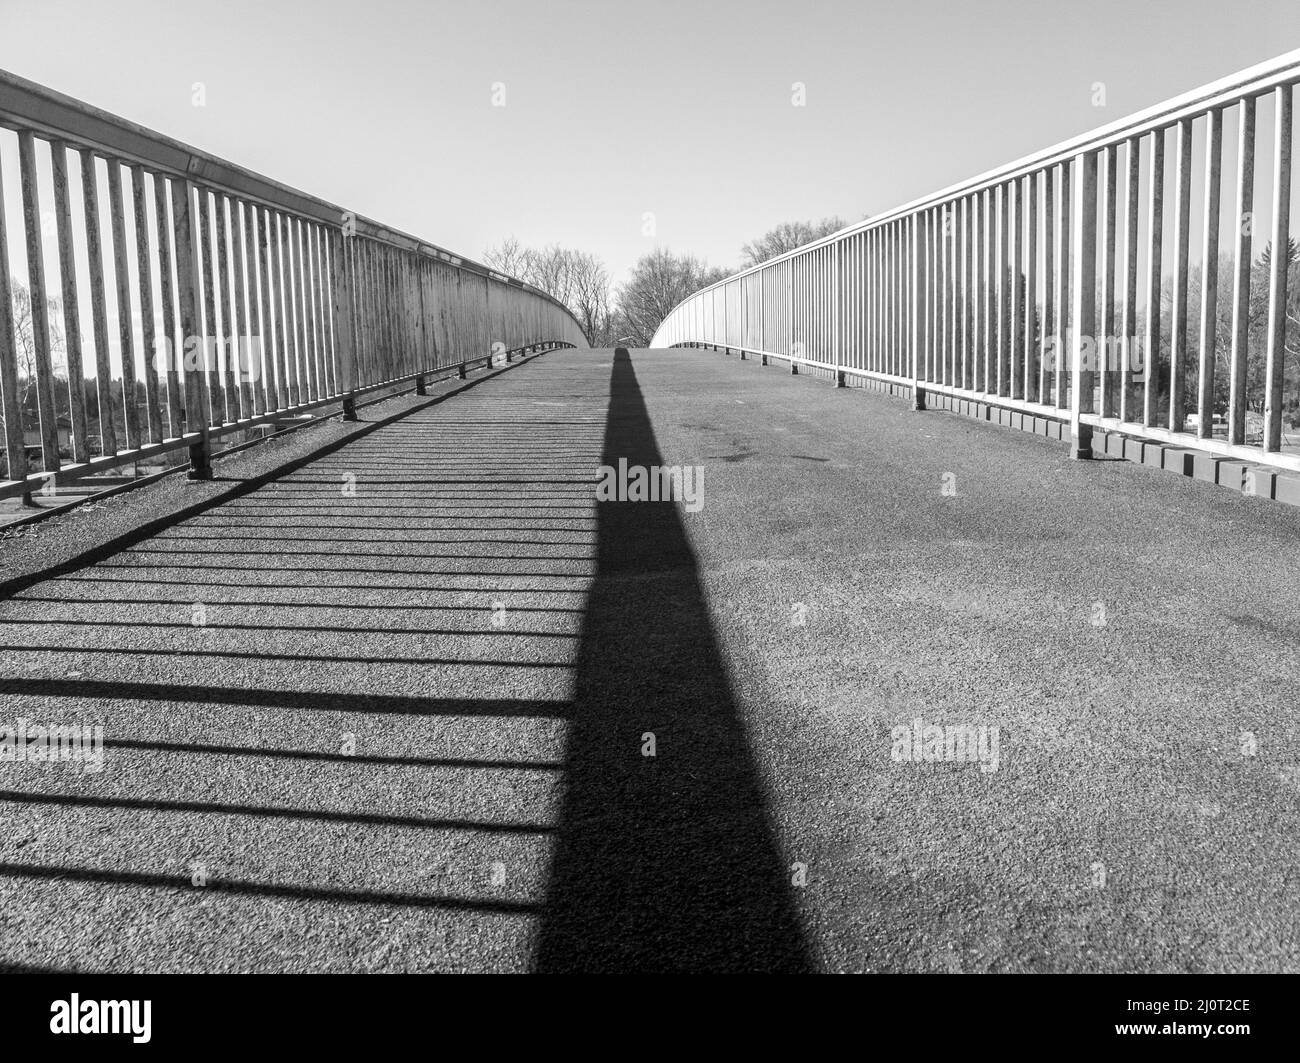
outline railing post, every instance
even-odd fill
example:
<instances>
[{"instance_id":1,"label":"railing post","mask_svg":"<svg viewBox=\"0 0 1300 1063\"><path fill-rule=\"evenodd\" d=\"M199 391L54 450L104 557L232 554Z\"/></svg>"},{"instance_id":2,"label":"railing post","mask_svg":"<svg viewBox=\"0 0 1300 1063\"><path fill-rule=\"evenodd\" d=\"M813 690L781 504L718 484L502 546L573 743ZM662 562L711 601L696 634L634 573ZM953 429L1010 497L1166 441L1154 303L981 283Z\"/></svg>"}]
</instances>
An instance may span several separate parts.
<instances>
[{"instance_id":1,"label":"railing post","mask_svg":"<svg viewBox=\"0 0 1300 1063\"><path fill-rule=\"evenodd\" d=\"M190 469L186 478L199 481L211 479L210 443L204 378L195 362L206 359L206 351L200 331L199 300L201 266L199 257L201 245L198 240L196 213L193 209L192 186L184 179L174 177L171 181L174 250L177 279L177 298L181 347L176 359L183 359L185 388L184 413L184 429L186 433L198 432L201 438L189 447Z\"/></svg>"},{"instance_id":2,"label":"railing post","mask_svg":"<svg viewBox=\"0 0 1300 1063\"><path fill-rule=\"evenodd\" d=\"M334 331L337 364L342 376L337 388L343 395L343 420L355 422L356 358L355 336L358 328L356 309L356 288L353 278L352 236L346 227L333 240L334 253L331 258L332 283L334 298Z\"/></svg>"},{"instance_id":3,"label":"railing post","mask_svg":"<svg viewBox=\"0 0 1300 1063\"><path fill-rule=\"evenodd\" d=\"M912 403L914 410L923 412L926 408L924 392L921 385L921 312L922 298L921 294L922 280L921 257L920 250L924 243L920 236L921 215L913 214L911 221L911 295L910 318L911 370L913 386Z\"/></svg>"},{"instance_id":4,"label":"railing post","mask_svg":"<svg viewBox=\"0 0 1300 1063\"><path fill-rule=\"evenodd\" d=\"M794 280L795 258L786 259L787 298L788 318L788 351L793 360L795 354L795 307ZM792 359L791 366L791 373L797 373Z\"/></svg>"},{"instance_id":5,"label":"railing post","mask_svg":"<svg viewBox=\"0 0 1300 1063\"><path fill-rule=\"evenodd\" d=\"M209 481L214 477L211 462L211 440L209 426L205 424L200 430L200 439L189 446L188 450L190 467L187 473L187 479L191 481Z\"/></svg>"},{"instance_id":6,"label":"railing post","mask_svg":"<svg viewBox=\"0 0 1300 1063\"><path fill-rule=\"evenodd\" d=\"M832 362L835 367L833 374L833 386L842 389L845 385L844 373L839 368L841 357L842 331L840 325L842 279L840 275L840 242L831 245L830 265L831 281L831 296L830 303L832 319L830 328L833 355Z\"/></svg>"},{"instance_id":7,"label":"railing post","mask_svg":"<svg viewBox=\"0 0 1300 1063\"><path fill-rule=\"evenodd\" d=\"M1091 359L1096 357L1095 321L1096 315L1097 151L1087 151L1076 157L1077 177L1072 183L1072 267L1071 272L1072 302L1070 427L1071 431L1070 458L1089 460L1092 456L1092 426L1081 422L1082 414L1094 412L1092 366L1085 363L1085 347L1091 347Z\"/></svg>"},{"instance_id":8,"label":"railing post","mask_svg":"<svg viewBox=\"0 0 1300 1063\"><path fill-rule=\"evenodd\" d=\"M427 395L427 388L425 376L420 374L415 377L415 393L418 397Z\"/></svg>"}]
</instances>

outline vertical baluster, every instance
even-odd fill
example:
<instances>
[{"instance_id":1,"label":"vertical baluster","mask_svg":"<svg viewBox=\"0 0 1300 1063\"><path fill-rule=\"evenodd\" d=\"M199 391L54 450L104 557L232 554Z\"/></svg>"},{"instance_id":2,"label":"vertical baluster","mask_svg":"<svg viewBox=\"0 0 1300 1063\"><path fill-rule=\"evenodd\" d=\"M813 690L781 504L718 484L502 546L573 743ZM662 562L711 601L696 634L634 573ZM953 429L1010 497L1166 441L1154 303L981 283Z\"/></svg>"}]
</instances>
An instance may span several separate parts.
<instances>
[{"instance_id":1,"label":"vertical baluster","mask_svg":"<svg viewBox=\"0 0 1300 1063\"><path fill-rule=\"evenodd\" d=\"M173 248L176 263L178 322L181 345L175 355L176 364L184 373L184 429L186 434L202 432L207 424L206 380L202 370L202 341L200 311L201 263L201 244L198 237L199 219L195 204L195 188L183 179L176 178L171 181Z\"/></svg>"},{"instance_id":2,"label":"vertical baluster","mask_svg":"<svg viewBox=\"0 0 1300 1063\"><path fill-rule=\"evenodd\" d=\"M314 265L317 281L316 290L318 331L323 369L322 381L323 395L330 396L338 394L336 354L336 339L333 328L332 305L333 274L331 264L333 248L325 228L318 225L313 227Z\"/></svg>"},{"instance_id":3,"label":"vertical baluster","mask_svg":"<svg viewBox=\"0 0 1300 1063\"><path fill-rule=\"evenodd\" d=\"M905 268L904 221L891 222L891 232L893 243L894 337L893 362L889 369L890 376L905 377L904 360L906 356L907 294L907 276Z\"/></svg>"},{"instance_id":4,"label":"vertical baluster","mask_svg":"<svg viewBox=\"0 0 1300 1063\"><path fill-rule=\"evenodd\" d=\"M1192 138L1192 119L1183 117L1176 125L1175 202L1175 258L1172 291L1170 376L1169 381L1169 413L1168 426L1171 431L1182 431L1185 423L1185 387L1188 302L1187 292L1189 259L1191 158Z\"/></svg>"},{"instance_id":5,"label":"vertical baluster","mask_svg":"<svg viewBox=\"0 0 1300 1063\"><path fill-rule=\"evenodd\" d=\"M1011 302L1009 267L1009 235L1011 214L1008 201L1010 185L1001 183L997 188L997 214L993 220L996 235L997 329L997 357L995 387L997 395L1006 395L1009 378L1009 365L1011 334L1010 328Z\"/></svg>"},{"instance_id":6,"label":"vertical baluster","mask_svg":"<svg viewBox=\"0 0 1300 1063\"><path fill-rule=\"evenodd\" d=\"M95 157L89 150L81 151L83 198L87 238L87 251L96 370L97 403L102 455L115 455L118 449L115 419L113 414L112 381L107 319L107 305L98 179Z\"/></svg>"},{"instance_id":7,"label":"vertical baluster","mask_svg":"<svg viewBox=\"0 0 1300 1063\"><path fill-rule=\"evenodd\" d=\"M1029 173L1024 178L1025 269L1024 290L1023 346L1023 399L1041 402L1041 393L1039 389L1039 371L1037 363L1038 337L1036 333L1038 292L1037 275L1038 245L1038 202L1037 197L1038 173Z\"/></svg>"},{"instance_id":8,"label":"vertical baluster","mask_svg":"<svg viewBox=\"0 0 1300 1063\"><path fill-rule=\"evenodd\" d=\"M878 264L879 228L877 227L869 232L869 271L868 278L870 303L869 346L869 355L868 368L878 372L880 367L879 352L879 326L880 280Z\"/></svg>"},{"instance_id":9,"label":"vertical baluster","mask_svg":"<svg viewBox=\"0 0 1300 1063\"><path fill-rule=\"evenodd\" d=\"M1144 337L1145 355L1143 424L1148 427L1156 424L1156 376L1158 368L1161 336L1164 170L1164 130L1156 130L1151 135L1151 150L1150 183L1148 199L1148 237L1147 308Z\"/></svg>"},{"instance_id":10,"label":"vertical baluster","mask_svg":"<svg viewBox=\"0 0 1300 1063\"><path fill-rule=\"evenodd\" d=\"M1072 279L1072 379L1070 391L1071 459L1086 459L1092 456L1092 425L1083 423L1082 416L1094 413L1093 372L1085 365L1083 356L1086 342L1096 334L1096 305L1097 183L1098 158L1096 151L1087 151L1075 159L1079 179L1074 182L1073 202L1069 205L1074 233L1071 275Z\"/></svg>"},{"instance_id":11,"label":"vertical baluster","mask_svg":"<svg viewBox=\"0 0 1300 1063\"><path fill-rule=\"evenodd\" d=\"M322 341L318 318L320 303L318 287L319 275L315 252L314 226L306 221L300 222L303 253L304 307L306 313L308 344L311 355L316 400L325 397L328 391L324 369Z\"/></svg>"},{"instance_id":12,"label":"vertical baluster","mask_svg":"<svg viewBox=\"0 0 1300 1063\"><path fill-rule=\"evenodd\" d=\"M284 359L284 377L287 383L287 400L290 407L296 406L304 401L303 392L304 382L300 373L299 346L297 335L294 301L294 282L291 253L291 222L284 216L275 212L277 286L279 295L278 314Z\"/></svg>"},{"instance_id":13,"label":"vertical baluster","mask_svg":"<svg viewBox=\"0 0 1300 1063\"><path fill-rule=\"evenodd\" d=\"M309 336L309 282L305 272L302 242L302 224L299 218L289 217L285 219L288 227L293 281L295 335L300 375L300 402L308 402L320 396Z\"/></svg>"},{"instance_id":14,"label":"vertical baluster","mask_svg":"<svg viewBox=\"0 0 1300 1063\"><path fill-rule=\"evenodd\" d=\"M1121 349L1123 353L1120 382L1120 419L1128 423L1134 419L1131 407L1132 377L1139 356L1137 326L1137 291L1138 277L1140 141L1136 136L1126 140L1126 161L1124 191L1124 280L1121 328Z\"/></svg>"},{"instance_id":15,"label":"vertical baluster","mask_svg":"<svg viewBox=\"0 0 1300 1063\"><path fill-rule=\"evenodd\" d=\"M227 420L234 422L245 415L242 404L238 355L238 338L232 306L234 289L231 273L231 257L229 248L231 231L228 209L234 205L225 195L217 195L214 200L218 274L217 297L220 314L221 329L217 336L223 385L227 398Z\"/></svg>"},{"instance_id":16,"label":"vertical baluster","mask_svg":"<svg viewBox=\"0 0 1300 1063\"><path fill-rule=\"evenodd\" d=\"M338 340L334 333L334 244L331 231L327 226L316 226L316 265L318 306L317 313L320 318L321 355L325 362L325 395L338 395Z\"/></svg>"},{"instance_id":17,"label":"vertical baluster","mask_svg":"<svg viewBox=\"0 0 1300 1063\"><path fill-rule=\"evenodd\" d=\"M157 372L157 330L151 266L152 257L148 229L148 198L145 185L145 172L142 166L138 165L131 168L132 182L132 200L136 238L137 268L142 329L142 352L146 414L150 442L160 443L164 437L162 418L162 400Z\"/></svg>"},{"instance_id":18,"label":"vertical baluster","mask_svg":"<svg viewBox=\"0 0 1300 1063\"><path fill-rule=\"evenodd\" d=\"M400 327L397 296L397 254L391 246L383 245L383 265L382 292L386 314L388 359L387 364L390 377L399 377L403 375L406 353ZM490 350L491 338L486 335L484 316L486 282L476 282L472 275L469 279L474 295L473 310L467 319L474 338L472 342L476 350ZM719 315L715 312L712 334L716 341L719 334ZM715 294L715 310L718 298Z\"/></svg>"},{"instance_id":19,"label":"vertical baluster","mask_svg":"<svg viewBox=\"0 0 1300 1063\"><path fill-rule=\"evenodd\" d=\"M945 234L945 214L943 208L935 207L931 212L930 308L931 322L927 380L932 383L942 383L943 345L943 316L944 312L943 289L943 261Z\"/></svg>"},{"instance_id":20,"label":"vertical baluster","mask_svg":"<svg viewBox=\"0 0 1300 1063\"><path fill-rule=\"evenodd\" d=\"M1008 349L1003 355L1007 366L1007 372L998 394L1020 398L1020 383L1023 377L1021 362L1022 344L1020 334L1022 288L1021 284L1022 276L1020 264L1022 242L1021 235L1021 200L1018 182L1014 180L1004 185L1004 203L1011 207L1004 222L1007 234L1008 290L1009 300L1007 325Z\"/></svg>"},{"instance_id":21,"label":"vertical baluster","mask_svg":"<svg viewBox=\"0 0 1300 1063\"><path fill-rule=\"evenodd\" d=\"M51 153L58 251L61 282L65 348L68 376L72 451L75 462L87 462L90 457L88 442L82 343L68 173L66 144L56 141L51 143Z\"/></svg>"},{"instance_id":22,"label":"vertical baluster","mask_svg":"<svg viewBox=\"0 0 1300 1063\"><path fill-rule=\"evenodd\" d=\"M153 183L158 252L161 309L163 325L162 341L158 346L164 376L168 414L166 434L168 438L179 438L183 431L182 410L179 380L182 348L177 345L175 297L172 274L172 227L168 209L167 180L160 174L155 174Z\"/></svg>"},{"instance_id":23,"label":"vertical baluster","mask_svg":"<svg viewBox=\"0 0 1300 1063\"><path fill-rule=\"evenodd\" d=\"M363 383L368 385L379 380L377 352L378 344L374 294L375 290L375 247L373 241L367 240L357 245L361 258L361 267L365 340L363 365L364 369ZM459 286L452 288L450 273L448 279L448 300L450 313L448 319L449 340L459 360L464 360L466 353L461 343L458 329L459 315ZM697 321L695 332L697 336L703 336L702 321ZM697 308L697 313L702 312L702 305Z\"/></svg>"},{"instance_id":24,"label":"vertical baluster","mask_svg":"<svg viewBox=\"0 0 1300 1063\"><path fill-rule=\"evenodd\" d=\"M308 340L312 356L313 372L318 399L327 396L328 390L323 351L323 338L320 327L319 315L321 305L318 285L320 280L316 251L315 226L304 220L301 224L304 262L305 296L304 301L307 310Z\"/></svg>"},{"instance_id":25,"label":"vertical baluster","mask_svg":"<svg viewBox=\"0 0 1300 1063\"><path fill-rule=\"evenodd\" d=\"M894 353L893 325L894 321L893 286L893 243L890 225L886 224L882 229L883 260L882 261L884 310L882 344L882 372L887 373L891 371Z\"/></svg>"},{"instance_id":26,"label":"vertical baluster","mask_svg":"<svg viewBox=\"0 0 1300 1063\"><path fill-rule=\"evenodd\" d=\"M1118 145L1111 145L1102 149L1101 162L1104 185L1101 206L1103 212L1102 229L1103 250L1100 283L1101 313L1101 336L1097 337L1094 349L1099 368L1101 415L1105 417L1115 417L1114 386L1117 367L1112 364L1113 357L1123 349L1115 338L1115 279L1116 245L1117 161Z\"/></svg>"},{"instance_id":27,"label":"vertical baluster","mask_svg":"<svg viewBox=\"0 0 1300 1063\"><path fill-rule=\"evenodd\" d=\"M289 286L282 216L273 209L268 211L270 264L273 290L272 305L277 341L277 372L280 384L281 408L289 409L298 403L292 322L292 301Z\"/></svg>"},{"instance_id":28,"label":"vertical baluster","mask_svg":"<svg viewBox=\"0 0 1300 1063\"><path fill-rule=\"evenodd\" d=\"M1239 115L1236 214L1236 239L1234 245L1234 273L1230 383L1229 443L1240 445L1245 441L1246 386L1247 374L1252 256L1253 202L1256 104L1253 96L1241 100Z\"/></svg>"},{"instance_id":29,"label":"vertical baluster","mask_svg":"<svg viewBox=\"0 0 1300 1063\"><path fill-rule=\"evenodd\" d=\"M993 392L994 376L994 356L997 334L995 245L996 241L995 211L996 207L995 192L990 188L984 188L980 194L984 223L980 249L982 284L980 322L981 371L979 386L986 394Z\"/></svg>"},{"instance_id":30,"label":"vertical baluster","mask_svg":"<svg viewBox=\"0 0 1300 1063\"><path fill-rule=\"evenodd\" d=\"M353 238L343 232L331 233L331 269L334 321L333 330L335 345L337 379L336 392L346 395L355 389L356 381L354 357L356 344L354 294L355 288L352 273L351 257Z\"/></svg>"},{"instance_id":31,"label":"vertical baluster","mask_svg":"<svg viewBox=\"0 0 1300 1063\"><path fill-rule=\"evenodd\" d=\"M390 303L387 297L387 261L386 246L375 240L371 245L372 259L372 304L375 316L375 380L386 380L394 377L394 349L391 339ZM462 349L475 354L480 354L470 321L469 284L467 278L460 278L457 323L457 329ZM713 318L713 299L711 293L708 300L708 318L705 323L704 333L707 340L713 341L715 337Z\"/></svg>"},{"instance_id":32,"label":"vertical baluster","mask_svg":"<svg viewBox=\"0 0 1300 1063\"><path fill-rule=\"evenodd\" d=\"M891 368L893 355L893 320L892 287L893 278L892 267L892 234L887 223L880 228L881 252L881 295L882 303L880 372L889 373Z\"/></svg>"},{"instance_id":33,"label":"vertical baluster","mask_svg":"<svg viewBox=\"0 0 1300 1063\"><path fill-rule=\"evenodd\" d=\"M989 279L985 252L990 236L991 219L988 211L985 190L981 190L969 197L971 217L971 261L969 341L970 355L970 367L968 387L977 391L985 391L983 366L987 356L984 340L988 295Z\"/></svg>"},{"instance_id":34,"label":"vertical baluster","mask_svg":"<svg viewBox=\"0 0 1300 1063\"><path fill-rule=\"evenodd\" d=\"M27 259L31 322L39 424L42 444L42 461L44 472L55 472L61 467L57 427L57 410L54 397L49 318L49 301L45 271L42 223L33 135L25 130L19 133L19 152Z\"/></svg>"},{"instance_id":35,"label":"vertical baluster","mask_svg":"<svg viewBox=\"0 0 1300 1063\"><path fill-rule=\"evenodd\" d=\"M906 259L906 223L901 219L893 223L894 259L896 301L895 318L895 355L891 373L895 376L907 376L907 311L908 301Z\"/></svg>"},{"instance_id":36,"label":"vertical baluster","mask_svg":"<svg viewBox=\"0 0 1300 1063\"><path fill-rule=\"evenodd\" d=\"M261 274L262 256L258 237L260 208L250 201L245 203L242 216L243 240L247 276L249 351L249 371L255 376L250 382L254 415L261 415L275 408L271 383L268 324L264 308L265 279Z\"/></svg>"},{"instance_id":37,"label":"vertical baluster","mask_svg":"<svg viewBox=\"0 0 1300 1063\"><path fill-rule=\"evenodd\" d=\"M982 192L975 192L968 199L971 222L969 230L970 238L970 249L968 257L970 294L968 316L966 325L970 355L966 388L976 391L984 391L980 369L983 352L984 306L984 297L988 282L984 267L984 243L988 237L993 219L986 210Z\"/></svg>"},{"instance_id":38,"label":"vertical baluster","mask_svg":"<svg viewBox=\"0 0 1300 1063\"><path fill-rule=\"evenodd\" d=\"M875 250L874 277L871 284L875 291L876 309L875 340L875 355L871 360L877 373L885 373L885 306L885 230L882 224L875 232Z\"/></svg>"},{"instance_id":39,"label":"vertical baluster","mask_svg":"<svg viewBox=\"0 0 1300 1063\"><path fill-rule=\"evenodd\" d=\"M929 376L932 383L939 384L943 382L945 360L945 333L946 305L944 288L946 275L945 261L948 224L947 206L933 208L931 212L932 221L931 292L931 348L929 354Z\"/></svg>"},{"instance_id":40,"label":"vertical baluster","mask_svg":"<svg viewBox=\"0 0 1300 1063\"><path fill-rule=\"evenodd\" d=\"M922 258L924 242L923 232L924 216L919 212L912 215L910 222L910 270L912 295L910 321L910 374L912 381L912 396L914 409L923 409L924 405L920 386L923 315L923 285Z\"/></svg>"},{"instance_id":41,"label":"vertical baluster","mask_svg":"<svg viewBox=\"0 0 1300 1063\"><path fill-rule=\"evenodd\" d=\"M954 311L953 284L956 276L957 218L953 216L953 203L944 204L944 385L953 385L953 353L957 346L953 341L956 335Z\"/></svg>"},{"instance_id":42,"label":"vertical baluster","mask_svg":"<svg viewBox=\"0 0 1300 1063\"><path fill-rule=\"evenodd\" d=\"M124 423L128 449L139 448L142 443L139 419L129 263L131 257L127 246L125 226L125 208L121 178L122 164L118 159L108 158L108 169L111 219L114 249L114 269L116 285L122 387L125 418Z\"/></svg>"},{"instance_id":43,"label":"vertical baluster","mask_svg":"<svg viewBox=\"0 0 1300 1063\"><path fill-rule=\"evenodd\" d=\"M8 480L23 481L27 474L27 465L21 407L19 400L17 354L13 314L13 290L10 272L7 223L3 206L5 201L3 163L0 157L0 411L3 415Z\"/></svg>"},{"instance_id":44,"label":"vertical baluster","mask_svg":"<svg viewBox=\"0 0 1300 1063\"><path fill-rule=\"evenodd\" d=\"M904 299L901 315L901 343L899 375L905 378L912 378L914 362L913 320L916 295L915 276L913 266L915 260L914 235L915 216L900 221L900 263L903 277Z\"/></svg>"},{"instance_id":45,"label":"vertical baluster","mask_svg":"<svg viewBox=\"0 0 1300 1063\"><path fill-rule=\"evenodd\" d=\"M354 344L352 362L354 376L351 382L353 391L367 381L369 332L365 240L354 235L344 239L350 258L350 282L352 295ZM448 298L444 286L443 302L445 307Z\"/></svg>"},{"instance_id":46,"label":"vertical baluster","mask_svg":"<svg viewBox=\"0 0 1300 1063\"><path fill-rule=\"evenodd\" d=\"M1048 165L1043 172L1043 312L1040 324L1040 403L1047 405L1056 386L1055 379L1069 353L1064 348L1064 337L1057 335L1056 286L1056 255L1055 248L1056 214L1054 167ZM1052 377L1049 386L1048 374Z\"/></svg>"},{"instance_id":47,"label":"vertical baluster","mask_svg":"<svg viewBox=\"0 0 1300 1063\"><path fill-rule=\"evenodd\" d=\"M259 321L261 332L265 399L267 412L282 410L286 407L284 381L280 366L280 352L281 339L276 323L275 305L277 298L274 265L274 242L272 238L270 212L258 205L254 211L254 230L256 238L259 270Z\"/></svg>"},{"instance_id":48,"label":"vertical baluster","mask_svg":"<svg viewBox=\"0 0 1300 1063\"><path fill-rule=\"evenodd\" d=\"M972 339L972 306L974 299L973 269L974 253L974 196L963 196L959 202L959 217L958 278L959 292L958 315L958 370L956 377L958 386L965 388L974 388L974 353Z\"/></svg>"},{"instance_id":49,"label":"vertical baluster","mask_svg":"<svg viewBox=\"0 0 1300 1063\"><path fill-rule=\"evenodd\" d=\"M1289 229L1291 170L1293 85L1282 85L1274 90L1275 114L1273 193L1274 214L1269 277L1269 301L1265 412L1265 449L1270 452L1280 451L1282 422L1282 392L1286 351L1288 274L1290 263L1290 244Z\"/></svg>"},{"instance_id":50,"label":"vertical baluster","mask_svg":"<svg viewBox=\"0 0 1300 1063\"><path fill-rule=\"evenodd\" d=\"M219 425L228 420L227 398L221 377L219 356L220 334L217 313L216 275L213 263L214 239L212 234L210 193L207 188L200 186L198 190L198 238L196 243L203 289L204 327L199 348L201 352L200 366L208 399L208 424Z\"/></svg>"},{"instance_id":51,"label":"vertical baluster","mask_svg":"<svg viewBox=\"0 0 1300 1063\"><path fill-rule=\"evenodd\" d=\"M1213 437L1213 414L1217 349L1218 265L1221 164L1222 112L1218 108L1207 113L1201 296L1197 408L1199 437L1208 439Z\"/></svg>"},{"instance_id":52,"label":"vertical baluster","mask_svg":"<svg viewBox=\"0 0 1300 1063\"><path fill-rule=\"evenodd\" d=\"M234 289L234 325L232 341L232 351L240 400L241 417L250 418L261 411L255 400L255 380L259 373L256 348L251 339L249 296L253 279L245 238L246 226L240 211L248 209L249 205L232 198L229 202L231 251Z\"/></svg>"},{"instance_id":53,"label":"vertical baluster","mask_svg":"<svg viewBox=\"0 0 1300 1063\"><path fill-rule=\"evenodd\" d=\"M1071 319L1071 289L1070 285L1071 267L1071 165L1067 162L1059 166L1059 208L1056 216L1058 225L1056 239L1057 267L1056 271L1057 293L1056 301L1057 317L1057 334L1061 345L1060 352L1062 361L1056 377L1056 387L1053 405L1059 409L1064 408L1068 401L1068 389L1071 379L1068 361L1072 344Z\"/></svg>"},{"instance_id":54,"label":"vertical baluster","mask_svg":"<svg viewBox=\"0 0 1300 1063\"><path fill-rule=\"evenodd\" d=\"M970 212L970 200L963 196L953 203L953 387L966 387L969 382L966 365L966 279L970 272L967 267L970 257L970 234L966 227Z\"/></svg>"}]
</instances>

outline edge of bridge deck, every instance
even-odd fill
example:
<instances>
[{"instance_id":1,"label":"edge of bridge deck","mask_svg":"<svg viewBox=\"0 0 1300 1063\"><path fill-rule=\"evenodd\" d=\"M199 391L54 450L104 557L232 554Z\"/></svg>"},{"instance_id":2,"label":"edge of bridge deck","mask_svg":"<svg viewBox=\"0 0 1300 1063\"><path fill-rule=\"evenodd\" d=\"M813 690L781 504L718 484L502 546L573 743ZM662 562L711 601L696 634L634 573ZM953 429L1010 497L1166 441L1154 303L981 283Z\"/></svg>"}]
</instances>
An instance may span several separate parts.
<instances>
[{"instance_id":1,"label":"edge of bridge deck","mask_svg":"<svg viewBox=\"0 0 1300 1063\"><path fill-rule=\"evenodd\" d=\"M1218 486L1249 497L1300 508L1300 475L1281 468L1176 443L1144 439L1112 429L1094 428L1092 459L1121 460ZM673 347L717 352L729 357L734 350L742 361L757 359L761 367L773 359L790 363L790 375L812 376L837 388L852 387L910 401L917 412L950 412L994 426L1014 429L1055 442L1070 444L1070 425L1068 420L1043 416L1010 408L997 402L988 402L938 392L922 384L919 402L915 383L910 380L885 380L816 361L720 344L690 341Z\"/></svg>"}]
</instances>

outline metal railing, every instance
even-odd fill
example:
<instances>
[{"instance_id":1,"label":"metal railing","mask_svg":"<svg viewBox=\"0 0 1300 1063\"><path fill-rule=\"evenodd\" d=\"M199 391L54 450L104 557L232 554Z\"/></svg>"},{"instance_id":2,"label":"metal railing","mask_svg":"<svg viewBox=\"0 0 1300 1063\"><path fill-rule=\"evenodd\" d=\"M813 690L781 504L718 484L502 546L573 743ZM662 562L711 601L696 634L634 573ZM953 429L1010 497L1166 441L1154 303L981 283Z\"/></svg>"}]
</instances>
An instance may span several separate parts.
<instances>
[{"instance_id":1,"label":"metal railing","mask_svg":"<svg viewBox=\"0 0 1300 1063\"><path fill-rule=\"evenodd\" d=\"M339 403L350 417L356 395L413 381L419 392L430 374L484 364L519 351L586 345L577 322L556 299L511 277L0 70L0 394L6 479L0 481L2 499L189 448L192 478L209 476L212 440ZM11 246L6 214L21 215L22 241ZM18 183L6 187L5 155L17 158Z\"/></svg>"},{"instance_id":2,"label":"metal railing","mask_svg":"<svg viewBox=\"0 0 1300 1063\"><path fill-rule=\"evenodd\" d=\"M1293 96L1300 73L1298 50L853 226L716 283L681 302L660 325L652 346L714 346L810 367L841 383L851 374L909 390L921 409L929 392L1068 422L1072 456L1089 457L1094 428L1290 469L1300 469L1300 451L1284 447L1284 418L1300 416L1300 260L1292 255L1289 206L1295 192Z\"/></svg>"}]
</instances>

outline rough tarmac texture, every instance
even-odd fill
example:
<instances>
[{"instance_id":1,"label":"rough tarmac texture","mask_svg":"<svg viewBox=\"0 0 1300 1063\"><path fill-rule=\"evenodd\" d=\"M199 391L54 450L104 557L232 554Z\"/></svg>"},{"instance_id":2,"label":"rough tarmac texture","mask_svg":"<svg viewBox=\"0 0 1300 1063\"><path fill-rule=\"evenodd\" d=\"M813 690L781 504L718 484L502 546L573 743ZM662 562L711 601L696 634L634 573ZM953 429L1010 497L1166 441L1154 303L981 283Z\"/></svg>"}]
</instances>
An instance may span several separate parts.
<instances>
[{"instance_id":1,"label":"rough tarmac texture","mask_svg":"<svg viewBox=\"0 0 1300 1063\"><path fill-rule=\"evenodd\" d=\"M105 769L81 775L75 765L0 764L0 966L90 970L1300 970L1297 852L1300 511L1120 462L1069 463L1063 445L711 353L563 351L492 378L438 406L402 399L407 415L265 483L269 454L223 462L217 487L154 486L114 501L109 530L63 518L5 545L4 574L61 565L0 603L0 723L103 723ZM624 457L632 465L703 465L703 505L595 501L596 468ZM895 761L893 727L922 723L999 728L997 771L972 763ZM153 533L111 553L112 534L158 520Z\"/></svg>"}]
</instances>

